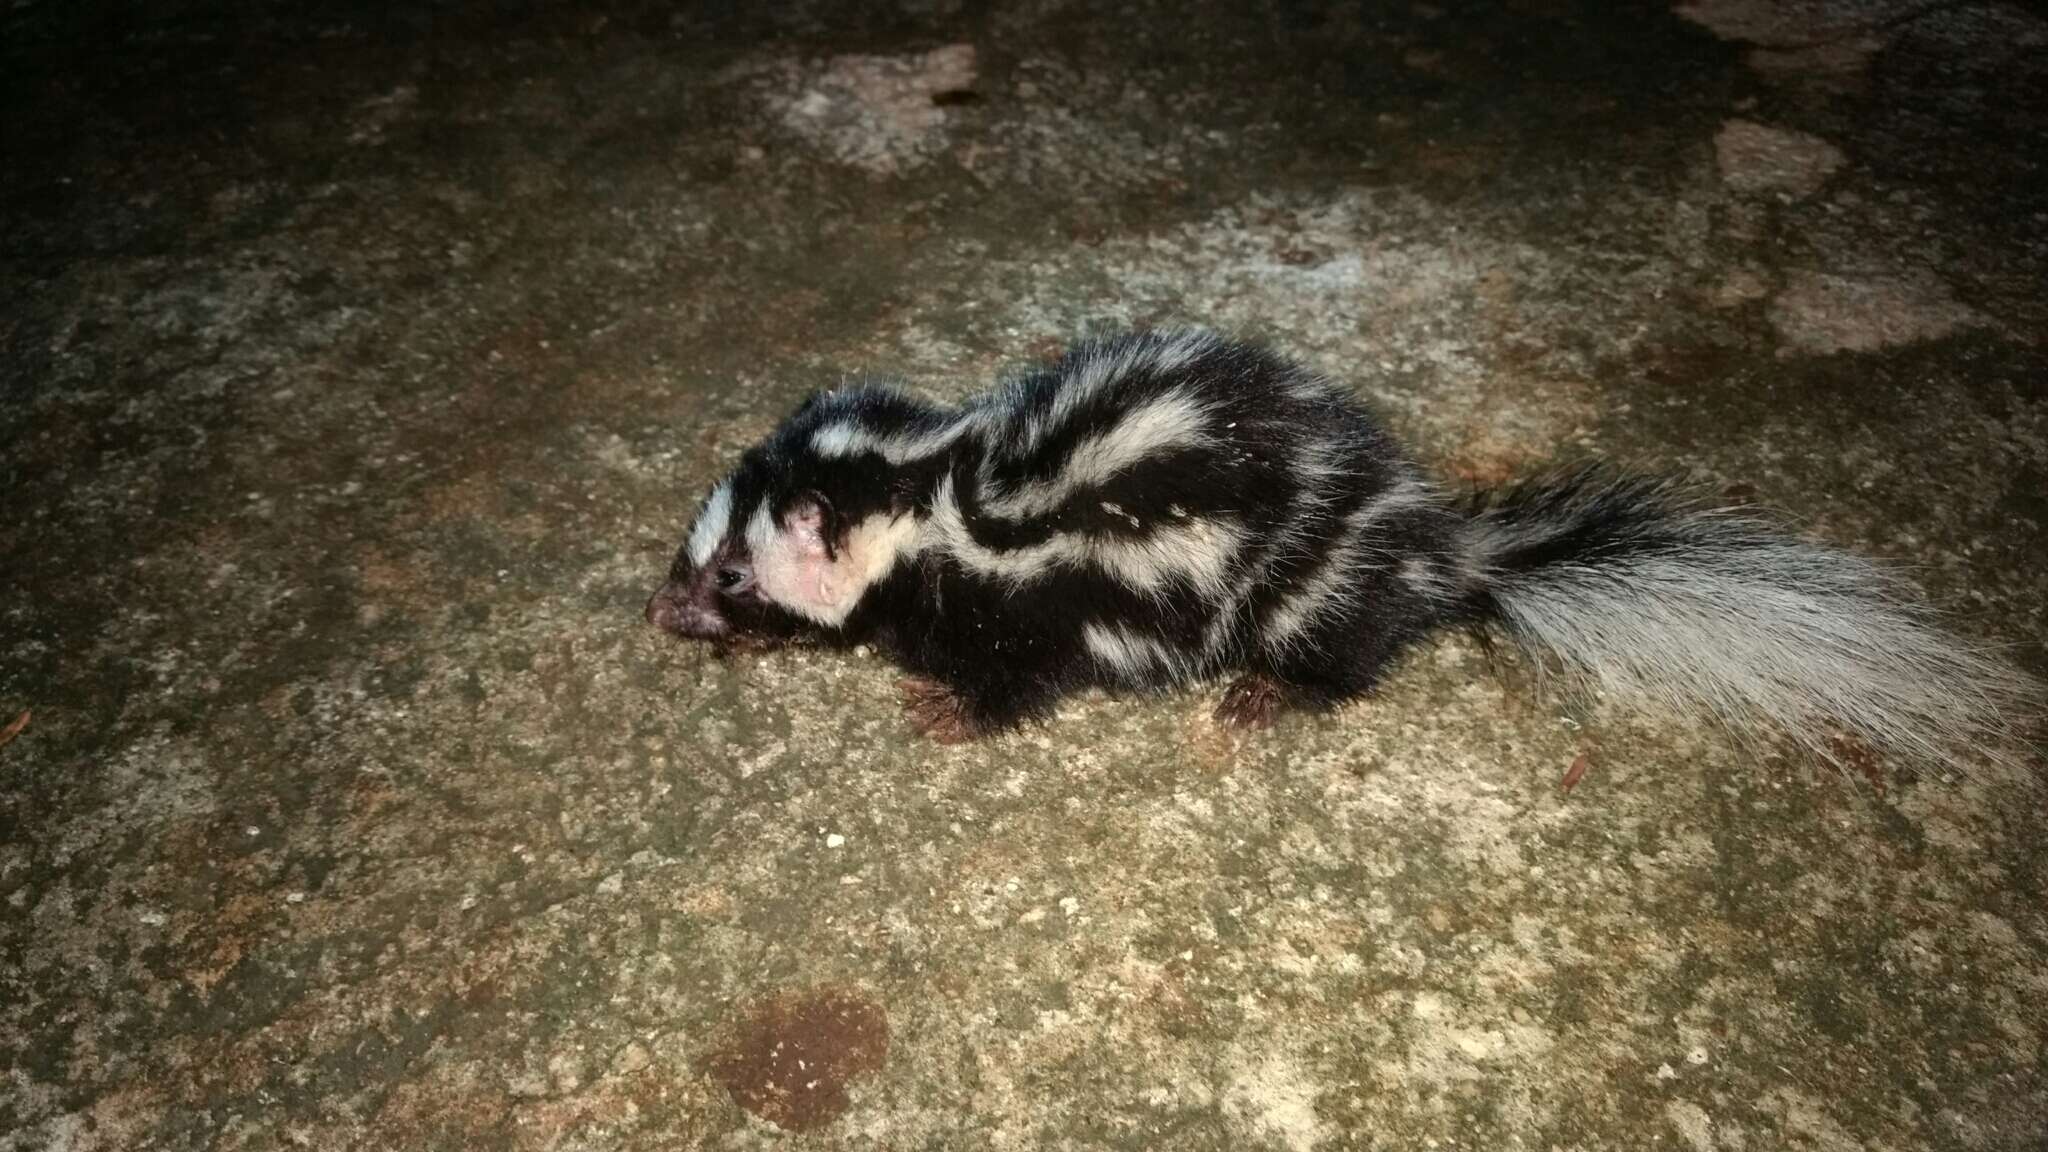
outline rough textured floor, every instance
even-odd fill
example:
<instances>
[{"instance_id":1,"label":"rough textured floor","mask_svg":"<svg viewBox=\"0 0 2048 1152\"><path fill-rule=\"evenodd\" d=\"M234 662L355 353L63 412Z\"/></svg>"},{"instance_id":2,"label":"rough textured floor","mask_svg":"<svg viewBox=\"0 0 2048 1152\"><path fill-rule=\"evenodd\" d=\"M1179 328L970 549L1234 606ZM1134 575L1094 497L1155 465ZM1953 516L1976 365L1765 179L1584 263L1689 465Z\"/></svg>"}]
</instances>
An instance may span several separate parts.
<instances>
[{"instance_id":1,"label":"rough textured floor","mask_svg":"<svg viewBox=\"0 0 2048 1152\"><path fill-rule=\"evenodd\" d=\"M1049 727L959 751L914 740L878 660L800 652L722 662L653 634L638 614L702 488L806 390L872 371L951 399L1094 328L1193 320L1264 338L1357 387L1446 477L1486 483L1564 453L1670 465L1791 511L1816 535L1905 563L1971 634L2048 665L2048 15L2033 4L1871 2L1188 4L583 6L15 3L0 18L0 588L0 725L31 711L0 764L0 1149L1352 1148L1808 1150L2039 1149L2048 1117L2048 805L2019 772L1848 780L1670 719L1564 707L1454 640L1417 655L1376 701L1244 738L1214 728L1206 696L1071 703Z\"/></svg>"}]
</instances>

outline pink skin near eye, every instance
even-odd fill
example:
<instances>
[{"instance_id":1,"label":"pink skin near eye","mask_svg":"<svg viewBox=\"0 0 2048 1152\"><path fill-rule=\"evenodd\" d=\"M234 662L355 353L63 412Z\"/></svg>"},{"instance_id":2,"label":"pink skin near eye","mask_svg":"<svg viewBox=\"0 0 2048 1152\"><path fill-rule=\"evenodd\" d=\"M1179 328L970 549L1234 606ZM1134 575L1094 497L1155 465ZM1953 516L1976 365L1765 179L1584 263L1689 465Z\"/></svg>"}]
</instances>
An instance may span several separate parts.
<instances>
[{"instance_id":1,"label":"pink skin near eye","mask_svg":"<svg viewBox=\"0 0 2048 1152\"><path fill-rule=\"evenodd\" d=\"M753 546L761 595L800 614L824 622L830 622L837 600L844 597L843 578L835 551L826 539L825 511L816 500L805 499L786 511L775 533Z\"/></svg>"},{"instance_id":2,"label":"pink skin near eye","mask_svg":"<svg viewBox=\"0 0 2048 1152\"><path fill-rule=\"evenodd\" d=\"M772 606L812 623L832 627L842 624L864 590L894 565L904 531L915 527L908 517L874 517L857 525L850 535L835 542L829 510L822 497L812 493L798 499L777 518L764 505L750 518L744 538L729 538L700 566L664 584L647 603L646 619L670 634L696 639L729 640L750 627L735 625L728 615L735 603Z\"/></svg>"}]
</instances>

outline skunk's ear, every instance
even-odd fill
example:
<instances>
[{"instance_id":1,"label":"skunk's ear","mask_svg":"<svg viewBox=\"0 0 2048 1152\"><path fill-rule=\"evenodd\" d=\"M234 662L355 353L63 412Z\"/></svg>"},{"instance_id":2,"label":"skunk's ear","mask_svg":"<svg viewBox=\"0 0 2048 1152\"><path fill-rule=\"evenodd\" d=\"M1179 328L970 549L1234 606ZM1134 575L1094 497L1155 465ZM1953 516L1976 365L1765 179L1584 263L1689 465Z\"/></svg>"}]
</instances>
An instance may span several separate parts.
<instances>
[{"instance_id":1,"label":"skunk's ear","mask_svg":"<svg viewBox=\"0 0 2048 1152\"><path fill-rule=\"evenodd\" d=\"M823 556L827 561L836 559L838 530L837 520L829 501L817 490L806 490L792 501L783 514L782 521L785 529L806 555Z\"/></svg>"}]
</instances>

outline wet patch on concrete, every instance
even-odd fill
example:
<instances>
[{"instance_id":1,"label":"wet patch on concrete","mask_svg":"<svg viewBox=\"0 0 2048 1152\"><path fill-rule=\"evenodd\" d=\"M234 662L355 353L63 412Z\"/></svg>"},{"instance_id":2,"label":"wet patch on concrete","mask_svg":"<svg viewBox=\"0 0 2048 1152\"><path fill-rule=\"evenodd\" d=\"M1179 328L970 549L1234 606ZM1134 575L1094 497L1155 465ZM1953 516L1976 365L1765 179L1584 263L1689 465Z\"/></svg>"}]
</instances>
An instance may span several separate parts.
<instances>
[{"instance_id":1,"label":"wet patch on concrete","mask_svg":"<svg viewBox=\"0 0 2048 1152\"><path fill-rule=\"evenodd\" d=\"M749 1007L734 1027L734 1036L707 1059L709 1073L743 1109L787 1131L806 1131L827 1125L850 1107L849 1087L859 1078L877 1072L888 1058L889 1024L881 1006L858 991L841 987L786 992Z\"/></svg>"}]
</instances>

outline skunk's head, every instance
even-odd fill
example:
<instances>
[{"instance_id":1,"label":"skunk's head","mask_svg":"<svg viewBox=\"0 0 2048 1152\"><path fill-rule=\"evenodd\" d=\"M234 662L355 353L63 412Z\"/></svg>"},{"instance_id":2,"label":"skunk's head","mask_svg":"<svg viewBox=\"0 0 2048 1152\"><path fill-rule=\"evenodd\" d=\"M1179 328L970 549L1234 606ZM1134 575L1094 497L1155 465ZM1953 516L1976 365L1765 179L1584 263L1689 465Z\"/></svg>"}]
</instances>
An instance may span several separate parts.
<instances>
[{"instance_id":1,"label":"skunk's head","mask_svg":"<svg viewBox=\"0 0 2048 1152\"><path fill-rule=\"evenodd\" d=\"M704 501L671 566L668 578L646 605L647 620L671 634L729 645L760 645L821 638L839 632L870 589L918 549L920 525L912 509L907 477L930 470L921 461L891 461L876 436L877 418L896 415L879 407L911 403L892 393L865 389L811 397L765 442L745 452L737 469L714 487ZM882 425L895 435L903 425L891 418Z\"/></svg>"}]
</instances>

